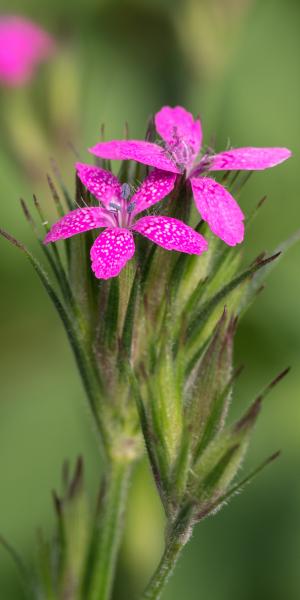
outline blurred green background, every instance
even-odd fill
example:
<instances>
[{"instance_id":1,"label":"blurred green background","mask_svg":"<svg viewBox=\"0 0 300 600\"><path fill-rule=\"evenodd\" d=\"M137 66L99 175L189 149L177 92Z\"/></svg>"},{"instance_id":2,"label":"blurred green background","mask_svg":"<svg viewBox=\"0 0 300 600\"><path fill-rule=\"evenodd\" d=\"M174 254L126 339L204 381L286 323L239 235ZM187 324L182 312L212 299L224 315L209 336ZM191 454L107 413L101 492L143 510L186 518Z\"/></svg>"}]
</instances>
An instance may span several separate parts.
<instances>
[{"instance_id":1,"label":"blurred green background","mask_svg":"<svg viewBox=\"0 0 300 600\"><path fill-rule=\"evenodd\" d=\"M1 12L24 14L43 25L60 43L55 57L40 69L36 78L25 90L0 89L0 159L1 225L36 250L34 240L18 206L20 195L29 200L35 191L46 208L51 205L45 177L51 155L56 157L66 181L73 186L71 140L84 160L89 159L85 148L99 140L100 123L105 122L107 138L122 137L125 121L129 122L131 137L143 137L148 116L165 104L182 104L202 118L206 144L214 140L218 151L229 141L233 145L280 145L292 148L295 157L280 167L252 176L240 201L247 212L265 193L269 197L248 235L245 248L249 258L264 249L270 250L300 227L299 191L300 85L300 4L298 0L74 0L43 2L36 0L1 0ZM233 411L240 410L262 386L288 365L293 366L290 375L268 398L254 436L247 463L251 466L280 447L283 456L221 513L199 525L165 593L164 600L298 600L300 596L300 315L299 244L284 257L270 278L266 289L241 323L236 346L236 364L244 363L246 368L236 390ZM35 554L37 529L41 526L50 535L54 523L50 490L58 486L62 461L67 456L72 462L80 452L85 456L88 485L92 494L98 483L100 468L98 448L71 353L56 314L30 266L15 249L1 241L1 302L0 503L0 531L31 562ZM130 600L134 582L141 586L155 565L162 546L162 517L146 464L139 466L131 493L127 530L120 564L116 599ZM22 600L22 592L13 563L0 546L0 600Z\"/></svg>"}]
</instances>

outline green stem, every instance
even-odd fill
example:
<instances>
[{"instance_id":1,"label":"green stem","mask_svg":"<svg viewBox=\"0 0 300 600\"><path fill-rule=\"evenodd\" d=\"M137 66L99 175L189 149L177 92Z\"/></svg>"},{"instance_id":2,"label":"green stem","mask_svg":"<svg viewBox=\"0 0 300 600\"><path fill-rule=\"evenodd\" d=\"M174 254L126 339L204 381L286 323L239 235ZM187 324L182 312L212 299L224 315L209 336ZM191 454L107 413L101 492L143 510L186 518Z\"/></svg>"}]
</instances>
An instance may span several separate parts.
<instances>
[{"instance_id":1,"label":"green stem","mask_svg":"<svg viewBox=\"0 0 300 600\"><path fill-rule=\"evenodd\" d=\"M158 566L141 597L141 600L157 600L161 597L161 593L166 584L173 572L180 554L185 544L185 543L181 538L173 537L167 545Z\"/></svg>"},{"instance_id":2,"label":"green stem","mask_svg":"<svg viewBox=\"0 0 300 600\"><path fill-rule=\"evenodd\" d=\"M131 463L115 460L110 463L107 470L108 474L104 489L104 494L101 502L99 520L94 534L93 553L92 562L90 574L88 582L88 592L85 597L89 600L109 600L111 595L113 579L122 533L124 511L127 497L128 485L132 467Z\"/></svg>"},{"instance_id":3,"label":"green stem","mask_svg":"<svg viewBox=\"0 0 300 600\"><path fill-rule=\"evenodd\" d=\"M167 539L165 550L158 566L141 597L141 600L157 600L161 597L161 593L173 572L180 554L190 537L192 529L193 504L188 502L182 506L176 519L171 526Z\"/></svg>"}]
</instances>

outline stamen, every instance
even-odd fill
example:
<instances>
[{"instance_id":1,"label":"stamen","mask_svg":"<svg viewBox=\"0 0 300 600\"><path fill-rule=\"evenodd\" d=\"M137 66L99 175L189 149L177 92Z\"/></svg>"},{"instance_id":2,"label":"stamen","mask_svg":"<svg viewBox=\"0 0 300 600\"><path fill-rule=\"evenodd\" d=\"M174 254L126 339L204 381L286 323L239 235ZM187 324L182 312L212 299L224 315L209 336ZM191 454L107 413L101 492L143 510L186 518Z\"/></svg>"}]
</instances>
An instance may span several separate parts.
<instances>
[{"instance_id":1,"label":"stamen","mask_svg":"<svg viewBox=\"0 0 300 600\"><path fill-rule=\"evenodd\" d=\"M127 183L123 183L122 185L122 189L121 194L123 199L126 200L129 198L131 191L130 185Z\"/></svg>"},{"instance_id":2,"label":"stamen","mask_svg":"<svg viewBox=\"0 0 300 600\"><path fill-rule=\"evenodd\" d=\"M121 209L121 205L118 203L116 203L112 201L110 201L109 206L110 209L115 212L119 211Z\"/></svg>"},{"instance_id":3,"label":"stamen","mask_svg":"<svg viewBox=\"0 0 300 600\"><path fill-rule=\"evenodd\" d=\"M193 157L193 148L188 144L186 140L179 138L178 131L174 126L172 134L172 141L168 144L164 143L164 150L166 155L180 170L182 173L187 168Z\"/></svg>"},{"instance_id":4,"label":"stamen","mask_svg":"<svg viewBox=\"0 0 300 600\"><path fill-rule=\"evenodd\" d=\"M132 202L127 206L127 210L128 214L131 214L133 211L136 205L136 202Z\"/></svg>"}]
</instances>

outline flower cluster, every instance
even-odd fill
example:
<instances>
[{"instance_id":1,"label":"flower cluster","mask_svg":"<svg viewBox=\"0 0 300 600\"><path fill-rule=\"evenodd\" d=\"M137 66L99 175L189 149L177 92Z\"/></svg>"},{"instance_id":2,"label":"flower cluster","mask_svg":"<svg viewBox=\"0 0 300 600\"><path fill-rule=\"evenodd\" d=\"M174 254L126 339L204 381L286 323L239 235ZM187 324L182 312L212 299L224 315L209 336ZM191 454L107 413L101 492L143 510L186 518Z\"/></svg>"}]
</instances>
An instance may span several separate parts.
<instances>
[{"instance_id":1,"label":"flower cluster","mask_svg":"<svg viewBox=\"0 0 300 600\"><path fill-rule=\"evenodd\" d=\"M244 215L230 192L237 193L244 183L244 177L225 175L227 189L208 175L210 171L266 169L284 161L292 154L285 148L242 148L214 154L209 150L200 152L202 137L200 121L181 107L164 107L155 115L155 124L162 141L153 144L156 134L150 127L147 141L129 140L102 142L90 150L98 157L97 166L76 163L76 190L73 198L64 184L58 169L54 166L56 182L48 179L52 197L59 219L51 228L39 202L34 195L34 205L43 234L25 201L21 201L24 214L36 234L51 271L51 276L23 244L4 231L0 234L25 254L35 270L62 320L74 354L106 461L95 513L92 509L83 482L82 461L78 461L74 476L64 467L62 493L54 496L58 527L53 548L41 547L41 562L34 588L41 597L61 598L78 597L87 599L110 598L123 523L124 509L133 465L141 456L145 447L166 518L165 549L159 565L141 598L157 600L196 523L218 510L261 470L279 455L274 454L241 480L236 480L265 397L289 370L284 370L266 387L234 423L227 423L235 379L241 370L234 370L233 349L237 322L262 287L262 281L282 251L300 238L299 231L270 256L261 255L246 268L242 264L242 247L235 248L244 238ZM118 178L110 170L110 159L123 159ZM190 209L192 195L201 218L199 223ZM131 258L133 265L118 276ZM37 597L30 587L28 598ZM60 248L54 243L65 239Z\"/></svg>"},{"instance_id":2,"label":"flower cluster","mask_svg":"<svg viewBox=\"0 0 300 600\"><path fill-rule=\"evenodd\" d=\"M106 228L95 240L90 253L93 270L97 278L106 279L117 276L128 261L133 257L135 249L133 233L139 233L165 249L200 255L208 248L207 242L202 235L180 220L167 216L150 215L137 219L137 215L149 209L173 191L179 180L192 190L196 206L203 221L207 222L213 233L231 247L244 240L244 215L236 201L226 188L210 177L206 176L207 171L242 170L262 170L276 165L287 159L291 154L287 148L262 148L250 147L234 149L216 154L204 152L197 163L196 158L201 149L202 137L201 123L182 107L172 108L165 106L155 116L156 129L162 140L161 144L136 140L121 140L97 143L90 151L102 159L133 160L153 168L132 197L128 183L122 185L112 173L101 168L79 163L77 167L77 173L82 182L98 202L99 206L88 206L71 211L54 225L46 236L45 243L54 242L92 229Z\"/></svg>"},{"instance_id":3,"label":"flower cluster","mask_svg":"<svg viewBox=\"0 0 300 600\"><path fill-rule=\"evenodd\" d=\"M69 237L88 230L105 227L104 231L96 239L91 249L92 268L97 278L107 279L118 275L127 262L133 256L135 249L133 232L137 232L168 250L176 250L192 254L200 254L207 249L207 244L204 238L190 227L177 219L161 216L146 216L136 220L137 215L158 202L168 194L174 186L176 175L155 169L144 181L131 198L129 184L121 185L115 176L99 167L93 167L80 163L76 166L78 174L84 184L100 203L100 207L88 207L80 208L70 212L54 225L45 238L46 243Z\"/></svg>"}]
</instances>

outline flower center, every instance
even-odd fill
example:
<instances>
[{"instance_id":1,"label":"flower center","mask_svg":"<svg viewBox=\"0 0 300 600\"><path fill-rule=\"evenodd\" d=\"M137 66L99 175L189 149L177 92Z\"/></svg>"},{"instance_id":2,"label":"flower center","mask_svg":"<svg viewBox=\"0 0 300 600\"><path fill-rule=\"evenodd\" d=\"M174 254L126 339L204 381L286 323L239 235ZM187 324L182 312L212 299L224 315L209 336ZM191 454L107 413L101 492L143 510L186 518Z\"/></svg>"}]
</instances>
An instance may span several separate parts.
<instances>
[{"instance_id":1,"label":"flower center","mask_svg":"<svg viewBox=\"0 0 300 600\"><path fill-rule=\"evenodd\" d=\"M188 166L192 163L194 155L194 151L193 146L183 139L178 135L177 128L175 127L172 134L172 138L170 142L164 144L165 152L167 156L182 172L186 170Z\"/></svg>"},{"instance_id":2,"label":"flower center","mask_svg":"<svg viewBox=\"0 0 300 600\"><path fill-rule=\"evenodd\" d=\"M128 183L124 183L121 187L121 198L116 198L110 201L109 206L109 212L113 214L114 222L116 227L128 228L131 224L132 219L131 215L135 207L136 202L130 202L130 197L132 192L131 187Z\"/></svg>"}]
</instances>

